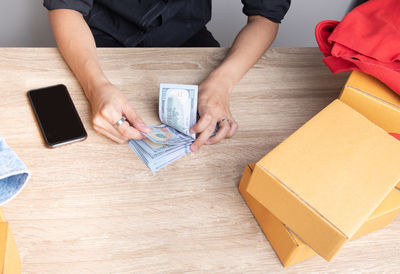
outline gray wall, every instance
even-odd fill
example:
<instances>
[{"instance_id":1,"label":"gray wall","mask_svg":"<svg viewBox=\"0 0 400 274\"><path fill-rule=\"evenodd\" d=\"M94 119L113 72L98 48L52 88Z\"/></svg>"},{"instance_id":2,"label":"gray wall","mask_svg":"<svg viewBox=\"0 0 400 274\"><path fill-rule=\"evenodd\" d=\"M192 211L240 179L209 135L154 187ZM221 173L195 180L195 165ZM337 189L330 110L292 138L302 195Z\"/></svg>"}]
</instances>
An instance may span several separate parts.
<instances>
[{"instance_id":1,"label":"gray wall","mask_svg":"<svg viewBox=\"0 0 400 274\"><path fill-rule=\"evenodd\" d=\"M47 10L42 5L42 0L0 0L0 46L5 47L25 47L48 46L54 46L55 44L48 21Z\"/></svg>"},{"instance_id":2,"label":"gray wall","mask_svg":"<svg viewBox=\"0 0 400 274\"><path fill-rule=\"evenodd\" d=\"M311 46L317 46L314 37L314 29L316 24L321 21L328 19L340 21L347 12L352 2L351 0L292 0L291 6L280 26L278 35L273 45L278 47ZM230 46L235 36L246 23L247 17L241 12L242 6L240 0L213 0L213 16L212 20L208 25L209 28L220 43L224 46Z\"/></svg>"},{"instance_id":3,"label":"gray wall","mask_svg":"<svg viewBox=\"0 0 400 274\"><path fill-rule=\"evenodd\" d=\"M41 46L46 47L55 45L48 22L46 9L42 5L42 0L0 0L0 46L7 47L32 47ZM314 36L314 28L316 23L325 19L341 20L350 5L351 0L292 0L291 8L280 27L279 33L274 45L281 47L304 46L316 46ZM213 0L213 17L208 26L222 46L230 46L235 36L246 23L246 17L241 13L242 5L240 0Z\"/></svg>"}]
</instances>

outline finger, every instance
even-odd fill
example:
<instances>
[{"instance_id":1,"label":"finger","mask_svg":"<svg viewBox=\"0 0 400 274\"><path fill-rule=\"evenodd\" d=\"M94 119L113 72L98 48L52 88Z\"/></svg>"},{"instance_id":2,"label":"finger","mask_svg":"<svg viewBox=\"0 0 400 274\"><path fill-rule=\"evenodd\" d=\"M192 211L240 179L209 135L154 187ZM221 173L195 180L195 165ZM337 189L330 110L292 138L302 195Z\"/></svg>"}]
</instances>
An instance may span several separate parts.
<instances>
[{"instance_id":1,"label":"finger","mask_svg":"<svg viewBox=\"0 0 400 274\"><path fill-rule=\"evenodd\" d=\"M108 116L112 118L103 117L109 122L108 125L103 125L102 127L107 131L115 135L115 131L117 131L122 137L122 139L127 140L131 138L134 139L142 139L143 135L136 129L130 125L128 121L123 122L123 123L118 126L116 126L116 121L120 120L122 116L122 114L114 110L110 112Z\"/></svg>"},{"instance_id":2,"label":"finger","mask_svg":"<svg viewBox=\"0 0 400 274\"><path fill-rule=\"evenodd\" d=\"M123 140L115 136L108 132L104 129L100 127L96 126L94 126L94 129L101 134L107 137L115 142L119 143L121 144L125 142L125 140Z\"/></svg>"},{"instance_id":3,"label":"finger","mask_svg":"<svg viewBox=\"0 0 400 274\"><path fill-rule=\"evenodd\" d=\"M216 134L208 139L206 143L207 145L212 144L218 143L219 142L226 137L226 136L230 129L230 124L228 121L224 121L219 123L219 129Z\"/></svg>"},{"instance_id":4,"label":"finger","mask_svg":"<svg viewBox=\"0 0 400 274\"><path fill-rule=\"evenodd\" d=\"M127 139L141 139L144 137L138 130L131 126L130 127L129 123L126 121L117 127L118 132Z\"/></svg>"},{"instance_id":5,"label":"finger","mask_svg":"<svg viewBox=\"0 0 400 274\"><path fill-rule=\"evenodd\" d=\"M227 134L226 137L227 138L231 138L236 132L238 128L238 123L234 120L232 118L230 125L230 129Z\"/></svg>"},{"instance_id":6,"label":"finger","mask_svg":"<svg viewBox=\"0 0 400 274\"><path fill-rule=\"evenodd\" d=\"M206 114L199 119L199 120L190 130L191 133L199 133L204 131L209 127L211 122L212 122L212 118L210 115Z\"/></svg>"},{"instance_id":7,"label":"finger","mask_svg":"<svg viewBox=\"0 0 400 274\"><path fill-rule=\"evenodd\" d=\"M191 146L191 151L195 152L195 151L199 150L202 145L204 145L211 135L215 128L215 126L213 125L211 126L210 126L203 131Z\"/></svg>"},{"instance_id":8,"label":"finger","mask_svg":"<svg viewBox=\"0 0 400 274\"><path fill-rule=\"evenodd\" d=\"M143 121L133 108L129 105L127 105L124 111L126 115L127 120L131 123L130 124L140 131L148 133L150 130Z\"/></svg>"},{"instance_id":9,"label":"finger","mask_svg":"<svg viewBox=\"0 0 400 274\"><path fill-rule=\"evenodd\" d=\"M100 117L95 117L93 121L93 127L95 128L102 129L102 131L108 132L108 134L112 135L116 138L124 141L128 139L125 137L119 132L107 121L104 118Z\"/></svg>"}]
</instances>

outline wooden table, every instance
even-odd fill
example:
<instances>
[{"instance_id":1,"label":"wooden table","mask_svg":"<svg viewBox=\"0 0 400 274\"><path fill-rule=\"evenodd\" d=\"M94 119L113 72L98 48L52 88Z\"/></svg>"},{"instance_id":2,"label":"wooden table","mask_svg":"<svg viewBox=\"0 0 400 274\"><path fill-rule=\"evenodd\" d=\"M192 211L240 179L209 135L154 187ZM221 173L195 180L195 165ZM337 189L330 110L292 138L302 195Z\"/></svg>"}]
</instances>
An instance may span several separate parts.
<instances>
[{"instance_id":1,"label":"wooden table","mask_svg":"<svg viewBox=\"0 0 400 274\"><path fill-rule=\"evenodd\" d=\"M0 132L33 173L32 177L20 195L5 206L5 215L11 226L21 255L24 273L119 273L142 272L244 272L263 273L271 271L306 272L314 271L337 272L362 270L396 272L400 265L400 217L384 229L349 243L330 263L316 257L287 269L283 268L270 245L237 190L242 171L246 164L258 160L331 101L338 96L347 75L332 75L321 61L321 54L314 48L271 49L249 72L235 88L231 98L232 111L239 124L239 130L233 138L216 145L203 147L200 152L191 154L153 175L126 144L119 145L98 134L92 129L89 105L79 85L56 49L4 48L0 50ZM227 49L99 49L98 54L106 74L112 82L121 88L145 121L151 124L159 124L157 111L159 83L198 84L224 57ZM83 142L52 149L45 148L26 96L27 90L64 82L68 88L88 132L88 139Z\"/></svg>"}]
</instances>

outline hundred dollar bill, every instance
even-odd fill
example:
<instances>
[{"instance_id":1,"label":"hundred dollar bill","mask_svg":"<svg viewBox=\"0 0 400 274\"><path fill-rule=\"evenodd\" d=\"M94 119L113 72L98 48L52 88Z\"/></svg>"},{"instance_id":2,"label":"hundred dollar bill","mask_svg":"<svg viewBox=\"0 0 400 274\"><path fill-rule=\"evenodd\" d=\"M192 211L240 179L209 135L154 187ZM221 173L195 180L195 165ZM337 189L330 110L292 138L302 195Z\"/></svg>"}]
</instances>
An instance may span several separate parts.
<instances>
[{"instance_id":1,"label":"hundred dollar bill","mask_svg":"<svg viewBox=\"0 0 400 274\"><path fill-rule=\"evenodd\" d=\"M164 124L163 125L155 126L147 126L152 130L148 133L143 133L143 135L152 141L152 142L160 144L165 144L174 145L185 144L189 142L193 142L193 139L177 131L173 128Z\"/></svg>"},{"instance_id":2,"label":"hundred dollar bill","mask_svg":"<svg viewBox=\"0 0 400 274\"><path fill-rule=\"evenodd\" d=\"M161 122L194 139L197 138L195 134L190 133L190 129L197 121L198 86L194 85L163 84L160 84L159 107L159 115Z\"/></svg>"},{"instance_id":3,"label":"hundred dollar bill","mask_svg":"<svg viewBox=\"0 0 400 274\"><path fill-rule=\"evenodd\" d=\"M149 157L154 158L169 154L174 152L183 146L184 145L171 145L159 144L151 142L149 139L145 138L146 139L136 140L135 144L136 143L142 149L145 154L149 155Z\"/></svg>"}]
</instances>

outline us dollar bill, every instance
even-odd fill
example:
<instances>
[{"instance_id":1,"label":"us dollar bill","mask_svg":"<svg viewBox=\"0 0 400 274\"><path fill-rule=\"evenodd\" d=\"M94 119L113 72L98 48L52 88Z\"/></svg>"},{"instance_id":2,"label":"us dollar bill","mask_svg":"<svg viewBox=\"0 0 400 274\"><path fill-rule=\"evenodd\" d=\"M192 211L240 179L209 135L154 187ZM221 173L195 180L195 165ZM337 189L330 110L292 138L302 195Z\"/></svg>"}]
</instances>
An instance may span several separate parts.
<instances>
[{"instance_id":1,"label":"us dollar bill","mask_svg":"<svg viewBox=\"0 0 400 274\"><path fill-rule=\"evenodd\" d=\"M196 124L197 120L198 89L198 85L189 85L167 84L160 84L159 107L159 117L161 122L194 139L197 138L195 134L190 133L190 128Z\"/></svg>"},{"instance_id":2,"label":"us dollar bill","mask_svg":"<svg viewBox=\"0 0 400 274\"><path fill-rule=\"evenodd\" d=\"M185 144L189 142L193 142L192 138L181 133L176 130L168 125L162 124L163 125L155 126L148 126L151 132L147 133L142 133L142 134L153 142L155 143L164 144L174 145Z\"/></svg>"},{"instance_id":3,"label":"us dollar bill","mask_svg":"<svg viewBox=\"0 0 400 274\"><path fill-rule=\"evenodd\" d=\"M141 132L147 138L140 140L131 139L129 143L131 148L145 164L149 167L152 172L156 172L160 169L172 163L190 152L190 147L197 135L190 133L190 129L198 120L197 108L198 94L198 87L194 85L160 84L159 109L159 117L163 124L156 126L147 126L151 129L148 133Z\"/></svg>"}]
</instances>

